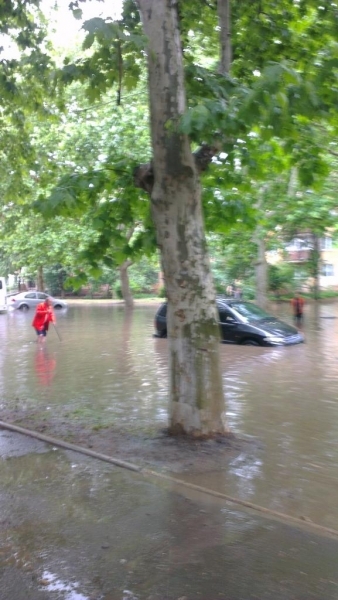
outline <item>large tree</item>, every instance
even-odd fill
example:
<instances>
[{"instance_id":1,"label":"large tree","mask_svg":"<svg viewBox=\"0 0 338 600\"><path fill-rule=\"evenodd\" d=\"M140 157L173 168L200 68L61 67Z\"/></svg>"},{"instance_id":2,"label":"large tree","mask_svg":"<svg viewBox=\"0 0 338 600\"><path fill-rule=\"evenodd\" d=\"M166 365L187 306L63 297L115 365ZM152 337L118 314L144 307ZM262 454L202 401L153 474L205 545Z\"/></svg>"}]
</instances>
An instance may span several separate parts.
<instances>
[{"instance_id":1,"label":"large tree","mask_svg":"<svg viewBox=\"0 0 338 600\"><path fill-rule=\"evenodd\" d=\"M225 432L225 425L222 416L224 409L223 387L219 359L219 331L215 301L215 294L205 239L198 168L190 144L188 136L179 132L178 125L186 109L186 103L182 54L178 18L177 3L166 0L138 0L148 44L147 50L148 64L151 134L153 151L152 174L144 185L151 195L152 213L156 229L168 299L168 327L170 367L170 431L199 435ZM137 177L143 176L138 172Z\"/></svg>"}]
</instances>

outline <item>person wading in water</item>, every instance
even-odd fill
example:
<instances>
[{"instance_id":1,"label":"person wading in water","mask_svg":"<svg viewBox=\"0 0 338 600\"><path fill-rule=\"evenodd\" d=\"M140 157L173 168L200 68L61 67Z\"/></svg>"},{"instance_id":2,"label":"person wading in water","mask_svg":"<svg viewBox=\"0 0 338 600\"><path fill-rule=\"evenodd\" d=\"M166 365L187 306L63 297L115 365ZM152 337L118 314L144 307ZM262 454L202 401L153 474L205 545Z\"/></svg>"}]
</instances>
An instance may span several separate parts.
<instances>
[{"instance_id":1,"label":"person wading in water","mask_svg":"<svg viewBox=\"0 0 338 600\"><path fill-rule=\"evenodd\" d=\"M32 326L34 327L37 334L39 343L44 343L46 338L50 322L54 323L56 322L54 313L48 297L42 303L38 304L34 318L32 322Z\"/></svg>"},{"instance_id":2,"label":"person wading in water","mask_svg":"<svg viewBox=\"0 0 338 600\"><path fill-rule=\"evenodd\" d=\"M292 307L295 324L299 326L302 324L303 320L304 300L300 295L299 293L296 293L294 297L291 301L291 305Z\"/></svg>"}]
</instances>

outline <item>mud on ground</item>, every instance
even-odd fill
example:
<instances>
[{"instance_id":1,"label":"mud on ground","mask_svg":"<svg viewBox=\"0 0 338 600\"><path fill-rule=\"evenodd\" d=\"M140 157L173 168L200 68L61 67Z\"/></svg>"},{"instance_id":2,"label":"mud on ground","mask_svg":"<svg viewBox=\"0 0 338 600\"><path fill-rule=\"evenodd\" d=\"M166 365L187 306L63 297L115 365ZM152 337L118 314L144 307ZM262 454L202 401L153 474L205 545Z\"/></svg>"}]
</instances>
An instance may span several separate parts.
<instances>
[{"instance_id":1,"label":"mud on ground","mask_svg":"<svg viewBox=\"0 0 338 600\"><path fill-rule=\"evenodd\" d=\"M262 447L259 441L248 437L236 437L232 435L206 440L187 439L181 436L172 436L164 429L155 429L145 432L134 430L118 430L114 426L98 427L89 423L75 422L66 418L60 418L42 413L38 410L23 410L17 408L13 410L7 409L0 411L0 420L12 424L90 449L109 456L130 462L136 465L174 473L182 473L188 471L192 474L220 470L241 453L250 456Z\"/></svg>"}]
</instances>

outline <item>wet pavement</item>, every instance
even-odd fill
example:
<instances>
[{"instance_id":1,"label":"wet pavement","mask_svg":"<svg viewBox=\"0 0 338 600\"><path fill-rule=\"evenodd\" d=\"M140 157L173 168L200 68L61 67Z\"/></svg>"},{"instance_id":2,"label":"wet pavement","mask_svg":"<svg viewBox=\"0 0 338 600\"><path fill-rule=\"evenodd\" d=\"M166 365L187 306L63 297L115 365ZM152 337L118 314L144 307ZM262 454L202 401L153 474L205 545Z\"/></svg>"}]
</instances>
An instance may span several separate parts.
<instances>
[{"instance_id":1,"label":"wet pavement","mask_svg":"<svg viewBox=\"0 0 338 600\"><path fill-rule=\"evenodd\" d=\"M1 479L0 508L1 538L0 547L1 599L120 600L222 598L233 600L257 598L338 599L337 542L306 529L306 521L338 529L337 480L338 438L338 304L325 304L306 307L304 329L307 344L285 348L268 348L220 346L229 424L235 433L258 442L230 459L225 465L193 474L186 470L174 476L303 520L305 529L292 527L183 488L174 489L107 465L12 434L0 432ZM94 428L113 428L128 434L139 431L151 436L167 425L167 341L152 338L155 306L141 307L126 313L120 305L71 305L56 316L61 342L52 328L43 351L37 347L31 326L32 314L16 311L0 316L0 414L13 408L27 413L37 406L48 422L90 422ZM288 307L283 305L271 309L290 322Z\"/></svg>"},{"instance_id":2,"label":"wet pavement","mask_svg":"<svg viewBox=\"0 0 338 600\"><path fill-rule=\"evenodd\" d=\"M223 600L336 600L338 592L337 562L338 540L315 534L303 528L297 528L241 510L218 499L177 487L170 489L141 476L68 451L63 450L8 432L0 432L0 477L1 481L0 506L0 600Z\"/></svg>"}]
</instances>

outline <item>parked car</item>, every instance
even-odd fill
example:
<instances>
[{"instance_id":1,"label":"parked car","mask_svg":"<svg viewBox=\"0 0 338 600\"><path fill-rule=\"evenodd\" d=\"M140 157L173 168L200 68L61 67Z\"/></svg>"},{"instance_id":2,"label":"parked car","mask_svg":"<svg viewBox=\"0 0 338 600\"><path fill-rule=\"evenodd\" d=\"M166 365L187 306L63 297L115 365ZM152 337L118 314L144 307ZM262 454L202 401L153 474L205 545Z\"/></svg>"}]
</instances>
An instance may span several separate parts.
<instances>
[{"instance_id":1,"label":"parked car","mask_svg":"<svg viewBox=\"0 0 338 600\"><path fill-rule=\"evenodd\" d=\"M42 302L48 297L54 309L59 309L66 308L67 304L64 300L60 299L56 299L49 295L45 293L36 291L29 291L16 294L7 298L7 304L9 308L19 309L23 310L27 310L30 308L35 308L38 304Z\"/></svg>"},{"instance_id":2,"label":"parked car","mask_svg":"<svg viewBox=\"0 0 338 600\"><path fill-rule=\"evenodd\" d=\"M221 333L221 339L225 343L260 346L273 346L297 344L304 342L304 335L294 327L280 320L274 316L266 312L253 303L235 299L224 299L218 298L216 301L219 314L219 322ZM156 337L167 337L167 323L166 319L167 311L167 303L163 303L159 308L155 317L155 323Z\"/></svg>"},{"instance_id":3,"label":"parked car","mask_svg":"<svg viewBox=\"0 0 338 600\"><path fill-rule=\"evenodd\" d=\"M0 314L6 313L7 309L7 303L6 299L7 293L6 284L6 280L4 277L0 277Z\"/></svg>"}]
</instances>

